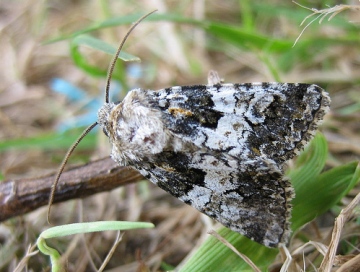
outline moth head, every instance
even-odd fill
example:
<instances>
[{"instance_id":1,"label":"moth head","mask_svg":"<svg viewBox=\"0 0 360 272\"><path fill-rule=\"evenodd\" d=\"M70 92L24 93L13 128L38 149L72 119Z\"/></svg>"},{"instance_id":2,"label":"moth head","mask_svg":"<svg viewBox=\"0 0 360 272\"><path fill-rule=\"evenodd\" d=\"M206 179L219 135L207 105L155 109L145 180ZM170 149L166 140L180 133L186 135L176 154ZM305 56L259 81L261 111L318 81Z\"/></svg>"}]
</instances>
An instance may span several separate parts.
<instances>
[{"instance_id":1,"label":"moth head","mask_svg":"<svg viewBox=\"0 0 360 272\"><path fill-rule=\"evenodd\" d=\"M97 122L102 129L104 133L107 137L110 137L111 133L110 134L111 128L110 116L111 112L115 106L115 103L109 102L111 103L106 103L99 109L98 114L98 120Z\"/></svg>"},{"instance_id":2,"label":"moth head","mask_svg":"<svg viewBox=\"0 0 360 272\"><path fill-rule=\"evenodd\" d=\"M98 111L98 123L107 135L112 146L112 150L111 157L120 165L127 165L134 161L139 161L146 157L162 152L167 146L169 141L172 137L166 128L162 117L162 113L157 109L150 107L147 98L147 91L140 89L132 89L120 104L107 103Z\"/></svg>"}]
</instances>

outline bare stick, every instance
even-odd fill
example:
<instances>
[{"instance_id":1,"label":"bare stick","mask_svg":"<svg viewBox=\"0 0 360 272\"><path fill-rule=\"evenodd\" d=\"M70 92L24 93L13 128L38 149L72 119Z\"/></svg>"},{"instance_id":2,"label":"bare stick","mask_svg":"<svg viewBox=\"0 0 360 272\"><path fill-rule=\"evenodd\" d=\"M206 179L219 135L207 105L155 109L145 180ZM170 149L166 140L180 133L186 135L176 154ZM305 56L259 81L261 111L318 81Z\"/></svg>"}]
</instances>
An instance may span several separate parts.
<instances>
[{"instance_id":1,"label":"bare stick","mask_svg":"<svg viewBox=\"0 0 360 272\"><path fill-rule=\"evenodd\" d=\"M128 167L120 167L109 157L91 162L84 165L73 167L63 172L61 181L54 194L53 203L57 203L73 199L84 198L102 192L110 191L114 189L128 184L137 182L144 179L139 172ZM0 183L0 222L4 221L11 218L28 213L48 204L49 194L56 176L56 172L48 175L29 179L7 180Z\"/></svg>"}]
</instances>

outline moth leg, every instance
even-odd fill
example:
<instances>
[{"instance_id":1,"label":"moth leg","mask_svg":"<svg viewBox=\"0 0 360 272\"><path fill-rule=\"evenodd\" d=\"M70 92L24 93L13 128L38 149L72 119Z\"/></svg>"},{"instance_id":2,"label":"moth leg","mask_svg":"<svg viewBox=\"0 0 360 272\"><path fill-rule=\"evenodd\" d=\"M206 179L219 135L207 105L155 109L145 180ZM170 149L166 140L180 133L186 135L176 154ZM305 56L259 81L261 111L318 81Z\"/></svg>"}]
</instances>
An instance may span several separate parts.
<instances>
[{"instance_id":1,"label":"moth leg","mask_svg":"<svg viewBox=\"0 0 360 272\"><path fill-rule=\"evenodd\" d=\"M208 74L208 85L213 85L220 84L224 82L224 80L220 78L219 74L215 71L214 70L210 70Z\"/></svg>"}]
</instances>

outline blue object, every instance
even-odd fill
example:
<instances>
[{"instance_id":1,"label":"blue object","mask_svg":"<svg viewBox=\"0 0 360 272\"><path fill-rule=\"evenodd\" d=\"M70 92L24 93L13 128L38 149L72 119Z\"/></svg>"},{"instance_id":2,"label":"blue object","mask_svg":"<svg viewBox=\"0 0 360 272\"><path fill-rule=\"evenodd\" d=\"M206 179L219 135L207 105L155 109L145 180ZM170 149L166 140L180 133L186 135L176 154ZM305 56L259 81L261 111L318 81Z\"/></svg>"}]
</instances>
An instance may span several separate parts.
<instances>
[{"instance_id":1,"label":"blue object","mask_svg":"<svg viewBox=\"0 0 360 272\"><path fill-rule=\"evenodd\" d=\"M70 103L78 104L82 106L82 109L86 109L86 113L64 120L57 126L57 131L61 133L74 128L79 127L84 127L88 126L97 120L97 113L99 109L104 103L104 90L100 91L101 95L94 97L89 96L84 90L63 79L59 78L54 78L50 83L50 87L53 92L59 93L65 96ZM121 85L116 82L111 82L110 89L110 101L119 101L120 97Z\"/></svg>"}]
</instances>

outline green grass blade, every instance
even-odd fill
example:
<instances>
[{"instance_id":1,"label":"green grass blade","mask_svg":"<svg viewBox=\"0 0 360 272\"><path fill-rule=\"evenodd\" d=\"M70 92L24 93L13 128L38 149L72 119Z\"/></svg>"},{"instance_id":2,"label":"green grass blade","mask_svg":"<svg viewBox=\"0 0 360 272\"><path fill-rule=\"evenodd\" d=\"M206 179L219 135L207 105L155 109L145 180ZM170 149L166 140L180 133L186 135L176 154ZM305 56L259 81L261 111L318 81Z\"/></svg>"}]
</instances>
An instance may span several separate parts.
<instances>
[{"instance_id":1,"label":"green grass blade","mask_svg":"<svg viewBox=\"0 0 360 272\"><path fill-rule=\"evenodd\" d=\"M297 158L295 169L288 173L295 190L296 196L292 203L293 204L292 219L292 229L296 230L302 226L328 210L343 198L348 192L359 181L359 176L356 162L351 163L337 167L320 174L325 164L327 149L327 145L324 136L318 134L302 154Z\"/></svg>"},{"instance_id":2,"label":"green grass blade","mask_svg":"<svg viewBox=\"0 0 360 272\"><path fill-rule=\"evenodd\" d=\"M96 23L88 27L81 30L75 32L71 34L58 37L45 42L45 44L52 43L68 39L76 38L74 37L81 35L106 28L119 26L122 25L127 25L137 21L140 17L144 15L143 13L138 13L122 16L118 16L107 19L101 22ZM166 21L180 23L184 23L196 25L202 25L205 21L198 20L191 18L185 17L180 14L162 13L164 14L155 13L149 17L142 22L150 21L155 22L162 21Z\"/></svg>"},{"instance_id":3,"label":"green grass blade","mask_svg":"<svg viewBox=\"0 0 360 272\"><path fill-rule=\"evenodd\" d=\"M116 52L116 48L109 44L99 39L93 37L89 35L81 35L74 38L71 43L75 46L79 46L84 45L89 47L106 53L112 56L114 56ZM119 60L120 59L124 61L140 61L140 58L130 54L123 51L122 51L119 56Z\"/></svg>"},{"instance_id":4,"label":"green grass blade","mask_svg":"<svg viewBox=\"0 0 360 272\"><path fill-rule=\"evenodd\" d=\"M153 228L154 226L152 223L142 222L111 221L99 221L95 222L91 222L77 223L59 226L53 227L46 230L41 233L37 240L37 246L40 251L45 255L50 256L51 264L51 268L53 272L63 272L67 271L62 262L61 261L61 256L57 250L48 246L46 243L46 239L71 235L82 233L98 232L102 231L115 230L127 230L143 228Z\"/></svg>"},{"instance_id":5,"label":"green grass blade","mask_svg":"<svg viewBox=\"0 0 360 272\"><path fill-rule=\"evenodd\" d=\"M76 130L68 131L64 133L60 134L48 134L40 135L35 137L27 138L21 138L11 139L0 141L0 152L4 152L10 150L23 150L36 149L41 148L42 150L67 149L78 137L82 131L77 129ZM91 133L86 136L76 150L85 150L94 147L96 144L96 140L97 136L96 133Z\"/></svg>"},{"instance_id":6,"label":"green grass blade","mask_svg":"<svg viewBox=\"0 0 360 272\"><path fill-rule=\"evenodd\" d=\"M199 249L180 270L180 272L188 272L195 271L199 272L216 271L228 272L235 271L253 271L248 264L247 264L227 247L211 236L205 242ZM235 246L238 251L247 256L262 270L266 270L267 267L274 259L278 253L278 249L273 249L267 248L243 236L224 227L217 231L218 233L233 245Z\"/></svg>"},{"instance_id":7,"label":"green grass blade","mask_svg":"<svg viewBox=\"0 0 360 272\"><path fill-rule=\"evenodd\" d=\"M309 183L313 181L316 176L320 174L324 167L326 162L328 152L328 148L327 143L325 138L322 134L318 133L311 142L305 149L297 158L295 162L294 166L287 174L296 190L297 191L303 190L302 186L305 187L309 187Z\"/></svg>"},{"instance_id":8,"label":"green grass blade","mask_svg":"<svg viewBox=\"0 0 360 272\"><path fill-rule=\"evenodd\" d=\"M297 196L294 201L293 218L292 230L296 230L308 222L327 211L342 199L348 192L351 189L359 182L360 176L360 170L357 162L353 162L348 164L337 167L323 173L316 178L311 184L311 186L302 186L303 190L295 191L297 192Z\"/></svg>"},{"instance_id":9,"label":"green grass blade","mask_svg":"<svg viewBox=\"0 0 360 272\"><path fill-rule=\"evenodd\" d=\"M91 65L87 60L84 55L80 52L78 44L71 42L70 45L70 54L76 66L77 66L83 70L90 75L96 77L106 77L107 73L107 69L102 69L97 66Z\"/></svg>"},{"instance_id":10,"label":"green grass blade","mask_svg":"<svg viewBox=\"0 0 360 272\"><path fill-rule=\"evenodd\" d=\"M101 40L95 38L89 35L80 35L71 40L70 44L70 48L71 56L75 64L81 69L87 73L92 76L99 77L106 77L109 69L100 69L97 65L93 65L87 60L86 56L82 54L80 50L80 46L87 46L96 50L104 52L114 57L117 49L109 44ZM117 62L114 71L111 78L120 81L125 90L127 88L127 83L125 70L123 62ZM140 61L140 58L130 54L122 51L119 56L119 59L126 61Z\"/></svg>"},{"instance_id":11,"label":"green grass blade","mask_svg":"<svg viewBox=\"0 0 360 272\"><path fill-rule=\"evenodd\" d=\"M153 228L154 224L146 222L138 222L116 221L98 221L96 222L90 222L76 223L63 225L52 227L42 232L40 236L41 238L46 239L71 235L82 233L98 232L102 231L117 230L127 230L145 228Z\"/></svg>"},{"instance_id":12,"label":"green grass blade","mask_svg":"<svg viewBox=\"0 0 360 272\"><path fill-rule=\"evenodd\" d=\"M289 5L285 5L281 4L274 5L270 3L262 2L256 2L252 1L252 7L262 18L265 17L272 18L280 16L285 17L289 19L298 23L300 28L300 22L302 22L306 16L310 15L312 12L306 9L297 6L293 4ZM329 21L327 20L322 23L324 25L329 25L338 27L348 31L354 31L358 34L358 27L350 21L345 19L340 16L336 16ZM312 28L316 29L322 27L318 20L312 24ZM324 3L324 8L327 8L328 3ZM306 21L309 22L310 20Z\"/></svg>"},{"instance_id":13,"label":"green grass blade","mask_svg":"<svg viewBox=\"0 0 360 272\"><path fill-rule=\"evenodd\" d=\"M217 23L209 23L206 28L207 31L215 36L215 37L235 46L240 48L247 49L271 52L276 52L280 53L291 49L294 41L276 39L263 35L253 31L248 31L241 28L235 26Z\"/></svg>"}]
</instances>

